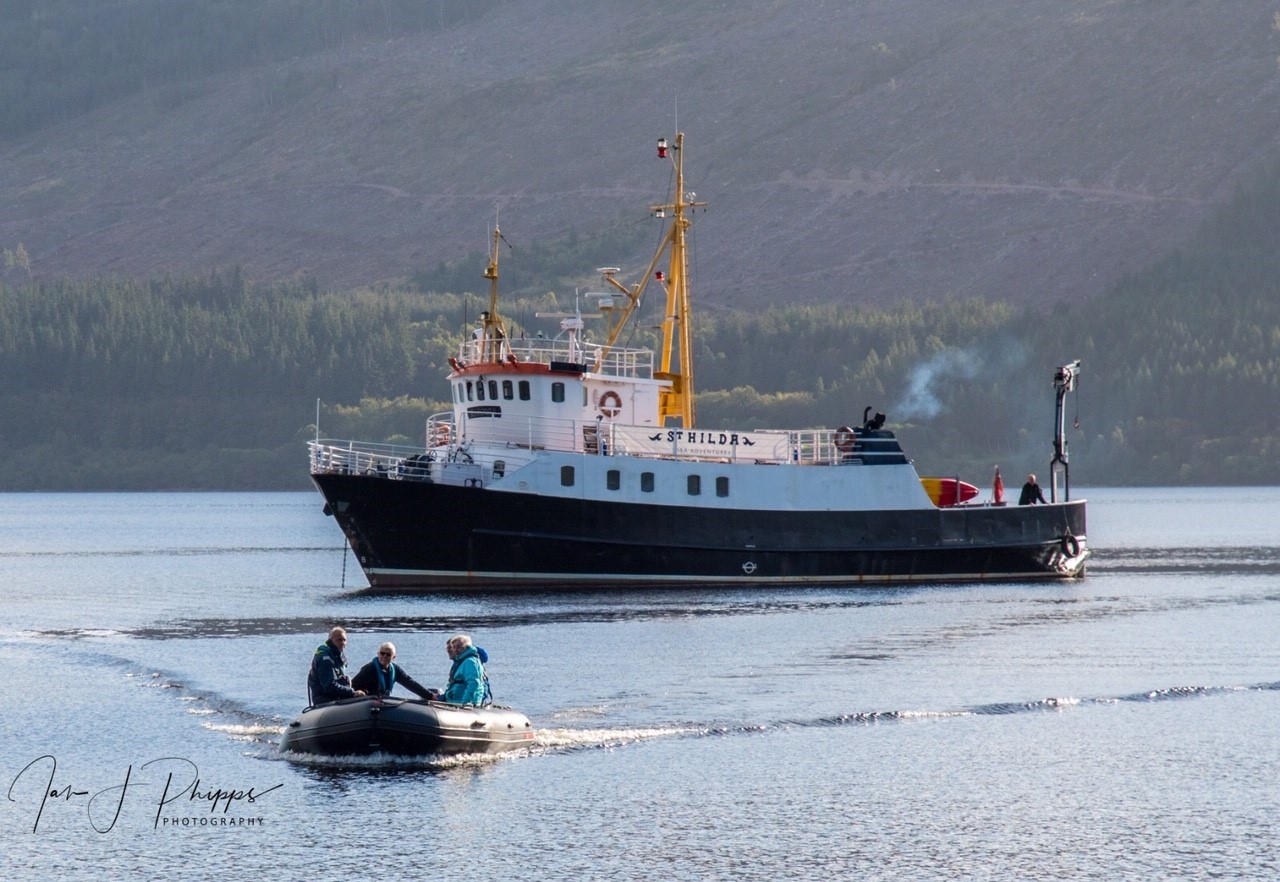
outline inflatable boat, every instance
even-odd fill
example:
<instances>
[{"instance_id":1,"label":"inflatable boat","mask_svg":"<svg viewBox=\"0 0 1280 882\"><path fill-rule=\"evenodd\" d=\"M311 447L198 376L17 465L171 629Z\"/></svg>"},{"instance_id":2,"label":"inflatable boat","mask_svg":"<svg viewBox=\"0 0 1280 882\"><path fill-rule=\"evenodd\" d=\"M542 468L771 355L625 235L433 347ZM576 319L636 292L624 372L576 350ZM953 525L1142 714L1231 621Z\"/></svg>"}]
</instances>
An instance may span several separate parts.
<instances>
[{"instance_id":1,"label":"inflatable boat","mask_svg":"<svg viewBox=\"0 0 1280 882\"><path fill-rule=\"evenodd\" d=\"M282 751L329 755L365 755L380 752L398 755L443 755L469 753L495 753L531 745L535 731L527 717L511 708L493 705L480 707L455 705L436 701L381 697L357 697L307 708L285 728L281 743Z\"/></svg>"}]
</instances>

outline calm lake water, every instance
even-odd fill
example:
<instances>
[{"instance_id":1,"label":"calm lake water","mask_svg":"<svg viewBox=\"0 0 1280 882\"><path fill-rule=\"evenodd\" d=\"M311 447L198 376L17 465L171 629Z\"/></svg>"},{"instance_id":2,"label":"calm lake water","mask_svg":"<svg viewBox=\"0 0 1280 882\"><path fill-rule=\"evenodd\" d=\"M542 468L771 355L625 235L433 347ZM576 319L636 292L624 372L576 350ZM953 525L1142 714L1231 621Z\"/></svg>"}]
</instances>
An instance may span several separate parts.
<instances>
[{"instance_id":1,"label":"calm lake water","mask_svg":"<svg viewBox=\"0 0 1280 882\"><path fill-rule=\"evenodd\" d=\"M0 494L0 744L0 867L6 879L388 878L543 879L1175 880L1280 878L1280 528L1280 488L1091 490L1089 577L1072 583L879 589L454 596L371 596L315 494ZM442 761L297 761L277 751L280 730L304 704L309 656L332 623L348 626L353 668L389 638L414 678L440 686L447 671L445 637L464 630L489 651L496 699L526 711L539 732L532 749L500 758Z\"/></svg>"}]
</instances>

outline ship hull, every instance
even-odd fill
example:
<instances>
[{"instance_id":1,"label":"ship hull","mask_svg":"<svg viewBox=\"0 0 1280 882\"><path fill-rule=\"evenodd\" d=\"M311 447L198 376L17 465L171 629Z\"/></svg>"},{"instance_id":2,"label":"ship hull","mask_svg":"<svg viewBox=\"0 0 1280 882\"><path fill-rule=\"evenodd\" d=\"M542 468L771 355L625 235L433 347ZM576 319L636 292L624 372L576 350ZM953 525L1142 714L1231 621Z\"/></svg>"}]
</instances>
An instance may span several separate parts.
<instances>
[{"instance_id":1,"label":"ship hull","mask_svg":"<svg viewBox=\"0 0 1280 882\"><path fill-rule=\"evenodd\" d=\"M844 585L934 582L1056 579L1082 576L1088 555L1084 501L1031 506L975 506L873 511L808 511L765 509L714 509L560 498L363 475L320 473L311 476L344 532L372 588L379 590L546 589L697 585L748 586L821 584Z\"/></svg>"}]
</instances>

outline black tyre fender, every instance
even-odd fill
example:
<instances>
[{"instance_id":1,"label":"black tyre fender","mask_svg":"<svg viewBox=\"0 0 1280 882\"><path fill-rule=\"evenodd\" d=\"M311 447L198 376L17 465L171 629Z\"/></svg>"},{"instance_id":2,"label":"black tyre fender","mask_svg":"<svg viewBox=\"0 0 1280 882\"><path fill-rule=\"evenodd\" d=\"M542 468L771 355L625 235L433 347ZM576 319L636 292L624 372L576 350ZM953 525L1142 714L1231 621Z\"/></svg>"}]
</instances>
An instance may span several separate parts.
<instances>
[{"instance_id":1,"label":"black tyre fender","mask_svg":"<svg viewBox=\"0 0 1280 882\"><path fill-rule=\"evenodd\" d=\"M1060 541L1060 547L1063 555L1069 558L1076 557L1080 552L1080 545L1078 539L1068 531L1062 537Z\"/></svg>"}]
</instances>

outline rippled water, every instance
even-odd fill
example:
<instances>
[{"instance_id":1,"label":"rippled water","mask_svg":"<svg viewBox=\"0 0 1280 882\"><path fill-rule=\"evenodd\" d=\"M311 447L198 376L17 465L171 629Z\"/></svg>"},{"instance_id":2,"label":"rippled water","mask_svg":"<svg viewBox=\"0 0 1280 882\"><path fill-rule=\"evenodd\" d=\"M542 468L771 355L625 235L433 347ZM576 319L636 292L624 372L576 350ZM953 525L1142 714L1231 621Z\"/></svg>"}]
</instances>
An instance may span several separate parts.
<instances>
[{"instance_id":1,"label":"rippled water","mask_svg":"<svg viewBox=\"0 0 1280 882\"><path fill-rule=\"evenodd\" d=\"M1091 571L1083 582L878 589L400 597L370 594L312 494L0 494L0 652L7 678L0 696L0 866L8 878L112 878L125 872L151 879L344 876L493 879L1278 879L1280 714L1280 488L1089 491ZM465 630L490 652L496 699L526 711L539 731L531 750L487 760L286 760L276 749L280 729L303 704L310 652L334 622L351 629L350 659L360 665L389 637L415 679L440 684L447 670L443 639Z\"/></svg>"}]
</instances>

